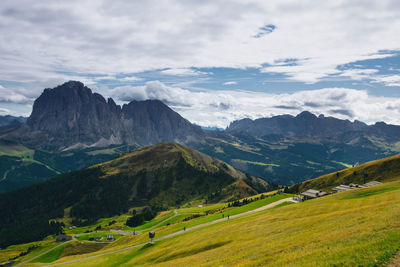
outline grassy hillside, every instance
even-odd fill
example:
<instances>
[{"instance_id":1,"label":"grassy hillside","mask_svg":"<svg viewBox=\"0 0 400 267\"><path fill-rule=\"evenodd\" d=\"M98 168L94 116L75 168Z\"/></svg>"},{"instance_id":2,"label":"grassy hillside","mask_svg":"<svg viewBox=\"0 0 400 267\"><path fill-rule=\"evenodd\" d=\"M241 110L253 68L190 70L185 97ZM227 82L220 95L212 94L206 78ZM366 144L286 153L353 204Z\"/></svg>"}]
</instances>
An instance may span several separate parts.
<instances>
[{"instance_id":1,"label":"grassy hillside","mask_svg":"<svg viewBox=\"0 0 400 267\"><path fill-rule=\"evenodd\" d=\"M366 182L373 181L387 182L399 179L400 175L400 155L390 157L373 161L357 166L340 171L332 173L310 180L297 184L288 189L292 192L303 192L310 188L315 189L325 190L329 191L333 187L343 184L351 184L349 183L363 184L365 179Z\"/></svg>"},{"instance_id":2,"label":"grassy hillside","mask_svg":"<svg viewBox=\"0 0 400 267\"><path fill-rule=\"evenodd\" d=\"M52 263L67 262L61 266L131 266L135 265L146 266L335 266L379 266L391 259L400 249L400 226L398 222L400 217L400 182L399 180L372 187L358 189L296 204L287 205L283 204L274 208L187 232L174 237L143 246L112 252L145 241L147 236L122 237L115 243L93 253L63 257ZM180 227L172 225L156 231L158 236L171 228L182 229L183 222ZM26 266L40 266L40 263L33 263ZM84 258L99 254L99 257ZM74 260L81 261L67 263Z\"/></svg>"},{"instance_id":3,"label":"grassy hillside","mask_svg":"<svg viewBox=\"0 0 400 267\"><path fill-rule=\"evenodd\" d=\"M147 240L147 232L151 230L156 231L158 237L173 233L180 230L184 227L191 227L221 219L221 214L230 215L240 214L289 197L290 195L281 193L279 194L275 191L257 195L250 198L241 199L242 206L232 206L233 203L221 203L186 209L164 211L159 213L156 217L140 226L134 228L125 226L125 222L129 215L125 214L99 220L93 225L74 228L65 227L65 230L68 235L72 235L77 239L64 243L59 243L55 241L55 236L49 236L42 241L10 246L8 248L0 250L0 263L12 260L20 263L30 259L32 262L45 263L49 263L66 256L65 252L72 247L75 254L68 255L75 255L89 253L88 249L93 248L92 252L103 248L96 246L97 242L88 241L89 238L102 237L101 243L107 245L102 251L109 248L113 250L134 242ZM117 241L107 243L104 239L107 234L113 234ZM138 236L132 236L133 229L142 233ZM35 259L32 258L42 253L42 255Z\"/></svg>"},{"instance_id":4,"label":"grassy hillside","mask_svg":"<svg viewBox=\"0 0 400 267\"><path fill-rule=\"evenodd\" d=\"M59 225L49 224L49 220L67 217L74 219L74 225L87 225L95 223L99 218L106 218L126 213L132 208L147 207L154 211L164 210L170 207L177 207L190 202L205 203L213 203L234 200L266 191L270 186L264 181L247 175L220 161L178 144L162 143L128 153L114 160L75 172L59 175L45 182L15 191L0 195L0 247L26 242L35 241L60 230Z\"/></svg>"}]
</instances>

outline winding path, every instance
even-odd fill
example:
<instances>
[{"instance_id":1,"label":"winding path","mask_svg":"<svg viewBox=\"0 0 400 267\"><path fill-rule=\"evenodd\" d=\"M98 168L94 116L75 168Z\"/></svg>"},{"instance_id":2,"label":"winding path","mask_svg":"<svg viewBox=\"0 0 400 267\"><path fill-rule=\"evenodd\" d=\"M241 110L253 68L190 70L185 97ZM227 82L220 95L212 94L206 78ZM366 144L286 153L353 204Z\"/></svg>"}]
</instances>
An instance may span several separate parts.
<instances>
[{"instance_id":1,"label":"winding path","mask_svg":"<svg viewBox=\"0 0 400 267\"><path fill-rule=\"evenodd\" d=\"M182 230L173 233L154 239L154 241L158 241L173 237L191 231L202 228L207 226L216 224L225 221L237 218L255 213L261 211L272 208L276 206L285 202L293 202L291 197L289 198L285 198L253 210L230 216L229 219L227 217L213 221L194 226L186 229L186 231ZM143 246L150 242L145 242L139 244L130 246L120 249L103 253L74 260L46 265L44 266L57 266L65 264L69 264L74 263L85 260L99 257L124 251ZM22 263L16 266L18 266L29 262L34 259L32 259Z\"/></svg>"},{"instance_id":2,"label":"winding path","mask_svg":"<svg viewBox=\"0 0 400 267\"><path fill-rule=\"evenodd\" d=\"M145 229L134 231L138 233L142 232L155 228L172 219L180 215L190 215L195 213L178 213L178 212L175 208L174 213L174 215L165 219L158 223ZM123 235L132 235L132 231L120 230L112 229L108 231L105 232L112 232L117 233ZM102 231L97 231L100 232Z\"/></svg>"}]
</instances>

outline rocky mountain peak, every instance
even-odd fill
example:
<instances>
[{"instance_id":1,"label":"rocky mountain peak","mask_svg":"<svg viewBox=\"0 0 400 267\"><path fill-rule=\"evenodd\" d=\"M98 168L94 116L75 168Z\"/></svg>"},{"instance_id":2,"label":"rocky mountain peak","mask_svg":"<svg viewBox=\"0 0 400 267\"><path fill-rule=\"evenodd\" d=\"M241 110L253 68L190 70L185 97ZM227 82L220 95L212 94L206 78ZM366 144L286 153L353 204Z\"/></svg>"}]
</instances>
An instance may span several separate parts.
<instances>
[{"instance_id":1,"label":"rocky mountain peak","mask_svg":"<svg viewBox=\"0 0 400 267\"><path fill-rule=\"evenodd\" d=\"M34 145L51 150L55 150L93 146L103 146L126 143L130 144L149 145L164 141L185 142L189 139L193 140L202 135L202 130L198 127L193 125L159 100L133 101L121 107L111 98L105 99L102 95L95 93L79 81L70 81L51 89L45 89L39 98L35 100L32 112L26 123L30 131L40 136L39 140L32 140ZM24 135L22 129L18 136Z\"/></svg>"},{"instance_id":2,"label":"rocky mountain peak","mask_svg":"<svg viewBox=\"0 0 400 267\"><path fill-rule=\"evenodd\" d=\"M297 118L309 120L313 119L317 119L316 115L315 115L312 113L308 111L304 111L300 113L295 117Z\"/></svg>"}]
</instances>

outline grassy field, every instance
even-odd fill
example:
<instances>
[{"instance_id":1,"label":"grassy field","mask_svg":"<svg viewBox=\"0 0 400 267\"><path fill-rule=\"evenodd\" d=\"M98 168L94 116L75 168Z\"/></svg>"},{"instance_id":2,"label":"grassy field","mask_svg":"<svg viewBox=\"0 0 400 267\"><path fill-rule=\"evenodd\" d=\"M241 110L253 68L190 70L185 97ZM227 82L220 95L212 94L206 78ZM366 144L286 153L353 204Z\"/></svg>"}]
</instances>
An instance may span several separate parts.
<instances>
[{"instance_id":1,"label":"grassy field","mask_svg":"<svg viewBox=\"0 0 400 267\"><path fill-rule=\"evenodd\" d=\"M91 242L70 242L53 250L46 254L32 261L32 262L37 263L49 263L54 261L58 259L59 258L74 255L80 255L89 253L97 251L102 249L109 244L105 243Z\"/></svg>"},{"instance_id":2,"label":"grassy field","mask_svg":"<svg viewBox=\"0 0 400 267\"><path fill-rule=\"evenodd\" d=\"M9 261L12 258L16 258L12 260L18 263L18 262L22 262L33 257L38 255L58 245L53 237L49 237L41 241L28 243L17 245L10 246L5 249L0 250L0 263ZM27 253L30 247L36 247L31 250L28 254L18 257L22 253Z\"/></svg>"},{"instance_id":3,"label":"grassy field","mask_svg":"<svg viewBox=\"0 0 400 267\"><path fill-rule=\"evenodd\" d=\"M0 143L0 156L2 155L6 155L11 156L24 158L28 159L32 159L33 157L34 151L22 145L18 144L8 144Z\"/></svg>"},{"instance_id":4,"label":"grassy field","mask_svg":"<svg viewBox=\"0 0 400 267\"><path fill-rule=\"evenodd\" d=\"M102 239L102 241L107 241L105 240L108 234L109 235L113 235L115 239L117 239L123 235L112 233L114 232L99 232L97 233L90 233L77 236L76 239L80 241L89 240L90 238L94 238L101 237Z\"/></svg>"},{"instance_id":5,"label":"grassy field","mask_svg":"<svg viewBox=\"0 0 400 267\"><path fill-rule=\"evenodd\" d=\"M32 262L49 263L54 261L60 258L60 257L64 250L66 246L67 245L63 245L63 246L58 247L42 256L32 261Z\"/></svg>"},{"instance_id":6,"label":"grassy field","mask_svg":"<svg viewBox=\"0 0 400 267\"><path fill-rule=\"evenodd\" d=\"M227 207L228 204L226 203L215 203L217 204L205 205L200 206L202 207L197 207L183 208L178 210L179 213L206 213L210 211L215 210L222 209L223 207ZM247 199L252 199L261 197L261 195L268 196L270 196L276 193L278 191L273 191L265 193L264 193L252 196Z\"/></svg>"},{"instance_id":7,"label":"grassy field","mask_svg":"<svg viewBox=\"0 0 400 267\"><path fill-rule=\"evenodd\" d=\"M390 259L400 248L400 181L394 181L377 186L349 191L297 204L288 205L284 204L272 209L191 231L178 236L141 247L80 261L78 266L131 266L135 265L182 266L338 266L379 266ZM127 239L121 238L120 243L110 244L105 251L109 251L143 241L140 236ZM57 261L77 259L81 256L68 256ZM77 266L76 262L62 266Z\"/></svg>"},{"instance_id":8,"label":"grassy field","mask_svg":"<svg viewBox=\"0 0 400 267\"><path fill-rule=\"evenodd\" d=\"M73 229L76 233L82 233L76 237L79 241L83 241L87 240L91 237L104 237L110 233L119 238L115 241L108 244L105 248L100 250L96 253L111 251L140 243L147 242L148 240L147 232L153 230L157 232L157 237L161 237L181 230L185 227L187 228L219 219L224 215L231 214L229 215L237 214L248 211L289 196L288 194L273 195L274 192L264 193L264 196L270 196L265 198L240 207L233 207L227 208L227 204L225 204L225 208L207 216L203 216L185 221L182 220L192 215L186 214L179 215L165 222L153 229L149 229L149 225L154 226L165 219L170 218L175 214L173 211L165 212L160 213L154 220L134 229L138 230L143 227L142 234L135 236L131 235L123 236L110 232L99 231L94 233L83 233L83 229L88 229L84 227ZM62 246L35 260L34 263L50 263L62 257L66 257L64 246ZM114 218L102 219L99 221L105 223L118 218L113 217ZM70 254L71 255L76 255L80 253ZM95 242L85 242L94 244ZM69 242L67 248L71 246ZM209 207L216 206L214 205L210 205ZM99 226L99 223L94 224ZM75 244L76 242L71 243Z\"/></svg>"},{"instance_id":9,"label":"grassy field","mask_svg":"<svg viewBox=\"0 0 400 267\"><path fill-rule=\"evenodd\" d=\"M236 161L249 164L264 166L269 166L278 167L281 165L271 163L257 162L251 161L240 159L234 159L231 161Z\"/></svg>"}]
</instances>

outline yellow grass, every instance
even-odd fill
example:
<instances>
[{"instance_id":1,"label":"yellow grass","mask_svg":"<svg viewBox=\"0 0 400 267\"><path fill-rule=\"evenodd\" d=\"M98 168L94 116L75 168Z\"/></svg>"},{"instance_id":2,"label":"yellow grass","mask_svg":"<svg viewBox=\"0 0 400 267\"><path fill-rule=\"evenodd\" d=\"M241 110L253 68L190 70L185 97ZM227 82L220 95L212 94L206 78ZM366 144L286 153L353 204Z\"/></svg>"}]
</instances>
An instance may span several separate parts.
<instances>
[{"instance_id":1,"label":"yellow grass","mask_svg":"<svg viewBox=\"0 0 400 267\"><path fill-rule=\"evenodd\" d=\"M381 264L400 249L400 181L394 181L377 186L349 191L298 204L288 205L227 221L190 232L143 247L80 261L78 266L128 266L137 265L144 266L148 265L167 266L335 266L372 266ZM129 241L121 238L120 244L116 244L115 249L142 239L141 237L130 237ZM58 261L76 259L80 256L71 256ZM77 262L61 266L77 266ZM114 248L107 247L108 252Z\"/></svg>"},{"instance_id":2,"label":"yellow grass","mask_svg":"<svg viewBox=\"0 0 400 267\"><path fill-rule=\"evenodd\" d=\"M353 167L340 171L324 175L317 178L305 181L295 185L290 188L293 192L303 192L310 188L324 190L328 191L332 188L341 184L351 184L349 183L363 184L364 180L364 174L368 175L365 182L374 181L372 180L384 182L398 180L400 176L400 155L394 156L369 162L358 166Z\"/></svg>"}]
</instances>

